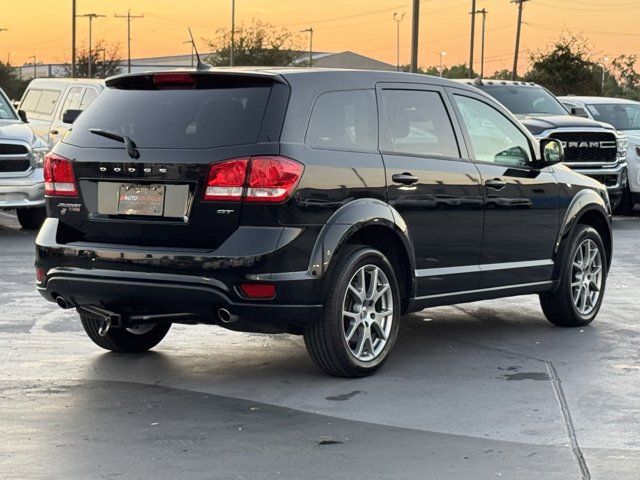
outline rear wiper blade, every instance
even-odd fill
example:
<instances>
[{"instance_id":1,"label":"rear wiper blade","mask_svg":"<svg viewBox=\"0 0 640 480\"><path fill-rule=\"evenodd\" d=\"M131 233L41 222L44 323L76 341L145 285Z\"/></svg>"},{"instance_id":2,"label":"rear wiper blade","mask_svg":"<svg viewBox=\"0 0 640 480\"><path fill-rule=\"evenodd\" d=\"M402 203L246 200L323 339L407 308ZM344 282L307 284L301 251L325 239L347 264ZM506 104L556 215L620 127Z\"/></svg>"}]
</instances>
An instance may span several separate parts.
<instances>
[{"instance_id":1,"label":"rear wiper blade","mask_svg":"<svg viewBox=\"0 0 640 480\"><path fill-rule=\"evenodd\" d=\"M114 140L119 142L124 143L127 152L131 159L137 159L141 156L135 143L131 138L127 136L121 135L117 133L102 129L94 128L90 128L89 131L90 133Z\"/></svg>"}]
</instances>

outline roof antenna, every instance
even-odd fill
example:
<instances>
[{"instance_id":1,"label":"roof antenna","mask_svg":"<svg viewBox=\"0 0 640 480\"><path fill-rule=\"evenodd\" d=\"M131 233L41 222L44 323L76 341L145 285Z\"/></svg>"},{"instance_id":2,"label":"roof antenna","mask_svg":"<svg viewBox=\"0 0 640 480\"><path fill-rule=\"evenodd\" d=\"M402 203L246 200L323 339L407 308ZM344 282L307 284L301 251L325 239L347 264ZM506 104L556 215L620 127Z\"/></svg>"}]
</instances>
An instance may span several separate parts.
<instances>
[{"instance_id":1,"label":"roof antenna","mask_svg":"<svg viewBox=\"0 0 640 480\"><path fill-rule=\"evenodd\" d=\"M202 62L193 37L190 27L188 29L190 37L191 43L193 47L197 59L197 63L196 70L207 70L213 67L209 64Z\"/></svg>"}]
</instances>

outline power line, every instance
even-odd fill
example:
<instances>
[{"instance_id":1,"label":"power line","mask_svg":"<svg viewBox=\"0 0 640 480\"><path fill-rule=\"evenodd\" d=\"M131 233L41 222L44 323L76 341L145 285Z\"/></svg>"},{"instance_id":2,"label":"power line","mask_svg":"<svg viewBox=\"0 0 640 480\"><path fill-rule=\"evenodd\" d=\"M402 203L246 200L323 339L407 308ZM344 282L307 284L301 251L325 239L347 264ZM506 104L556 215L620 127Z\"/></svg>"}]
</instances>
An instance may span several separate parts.
<instances>
[{"instance_id":1,"label":"power line","mask_svg":"<svg viewBox=\"0 0 640 480\"><path fill-rule=\"evenodd\" d=\"M126 15L121 15L115 14L114 17L117 18L125 18L127 21L127 33L128 41L127 39L128 49L128 73L131 73L131 20L140 18L144 18L144 14L138 15L132 15L129 9Z\"/></svg>"}]
</instances>

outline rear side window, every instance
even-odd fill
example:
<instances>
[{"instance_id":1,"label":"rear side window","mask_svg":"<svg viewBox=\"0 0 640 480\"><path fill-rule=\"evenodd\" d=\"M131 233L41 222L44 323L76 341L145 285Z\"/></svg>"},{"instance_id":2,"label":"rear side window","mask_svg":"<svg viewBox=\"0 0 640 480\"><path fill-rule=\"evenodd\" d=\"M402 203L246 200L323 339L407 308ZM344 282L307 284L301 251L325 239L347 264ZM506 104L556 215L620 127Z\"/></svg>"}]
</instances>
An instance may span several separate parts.
<instances>
[{"instance_id":1,"label":"rear side window","mask_svg":"<svg viewBox=\"0 0 640 480\"><path fill-rule=\"evenodd\" d=\"M131 90L108 88L101 93L77 121L65 142L83 147L122 148L113 141L90 133L88 129L99 128L130 137L141 148L208 148L255 143L258 139L271 89L270 85L264 85L247 87L202 88L183 90Z\"/></svg>"},{"instance_id":2,"label":"rear side window","mask_svg":"<svg viewBox=\"0 0 640 480\"><path fill-rule=\"evenodd\" d=\"M51 115L55 109L57 102L61 92L57 90L43 90L35 110L36 114L37 113L45 115Z\"/></svg>"},{"instance_id":3,"label":"rear side window","mask_svg":"<svg viewBox=\"0 0 640 480\"><path fill-rule=\"evenodd\" d=\"M381 147L383 151L396 153L427 156L431 155L454 158L460 158L460 153L452 125L441 96L438 92L414 90L383 90L381 94L382 112Z\"/></svg>"},{"instance_id":4,"label":"rear side window","mask_svg":"<svg viewBox=\"0 0 640 480\"><path fill-rule=\"evenodd\" d=\"M352 90L350 91L338 91L324 93L317 98L313 108L305 142L313 148L358 151L377 151L377 110L374 90Z\"/></svg>"}]
</instances>

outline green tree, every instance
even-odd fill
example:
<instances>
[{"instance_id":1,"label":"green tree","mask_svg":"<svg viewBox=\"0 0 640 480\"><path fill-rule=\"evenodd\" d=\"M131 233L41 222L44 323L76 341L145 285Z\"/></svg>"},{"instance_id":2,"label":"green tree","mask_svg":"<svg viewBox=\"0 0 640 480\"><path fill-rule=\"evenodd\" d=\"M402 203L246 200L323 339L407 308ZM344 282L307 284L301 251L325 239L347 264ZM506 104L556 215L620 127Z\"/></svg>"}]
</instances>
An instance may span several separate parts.
<instances>
[{"instance_id":1,"label":"green tree","mask_svg":"<svg viewBox=\"0 0 640 480\"><path fill-rule=\"evenodd\" d=\"M234 38L234 65L243 66L287 66L304 54L300 38L284 28L278 29L272 25L258 20L248 26L242 25L236 27ZM229 29L223 28L217 31L218 35L215 40L206 40L212 53L207 57L206 62L214 66L228 66L230 62L231 33ZM304 61L299 65L305 65Z\"/></svg>"},{"instance_id":2,"label":"green tree","mask_svg":"<svg viewBox=\"0 0 640 480\"><path fill-rule=\"evenodd\" d=\"M0 88L2 88L9 98L13 100L19 100L21 97L29 82L28 80L21 80L15 68L1 62L0 63Z\"/></svg>"},{"instance_id":3,"label":"green tree","mask_svg":"<svg viewBox=\"0 0 640 480\"><path fill-rule=\"evenodd\" d=\"M594 74L598 67L596 63L590 60L590 49L586 40L580 36L563 36L554 43L548 51L542 52L535 52L530 55L531 67L525 76L525 80L535 82L546 87L558 95L574 94L579 95L601 95L601 85Z\"/></svg>"},{"instance_id":4,"label":"green tree","mask_svg":"<svg viewBox=\"0 0 640 480\"><path fill-rule=\"evenodd\" d=\"M636 65L637 57L634 55L621 55L612 61L613 71L609 78L609 88L605 84L605 92L614 92L615 96L619 96L636 100L640 100L640 75L636 70Z\"/></svg>"},{"instance_id":5,"label":"green tree","mask_svg":"<svg viewBox=\"0 0 640 480\"><path fill-rule=\"evenodd\" d=\"M92 78L106 78L117 73L122 65L123 60L120 54L120 45L116 44L108 45L101 41L92 47ZM76 78L88 78L89 53L87 47L83 47L77 53ZM65 72L67 76L71 76L71 65L65 66Z\"/></svg>"},{"instance_id":6,"label":"green tree","mask_svg":"<svg viewBox=\"0 0 640 480\"><path fill-rule=\"evenodd\" d=\"M498 71L496 71L488 78L499 80L511 80L511 70L507 69L502 69ZM519 77L517 80L521 80L523 79Z\"/></svg>"}]
</instances>

